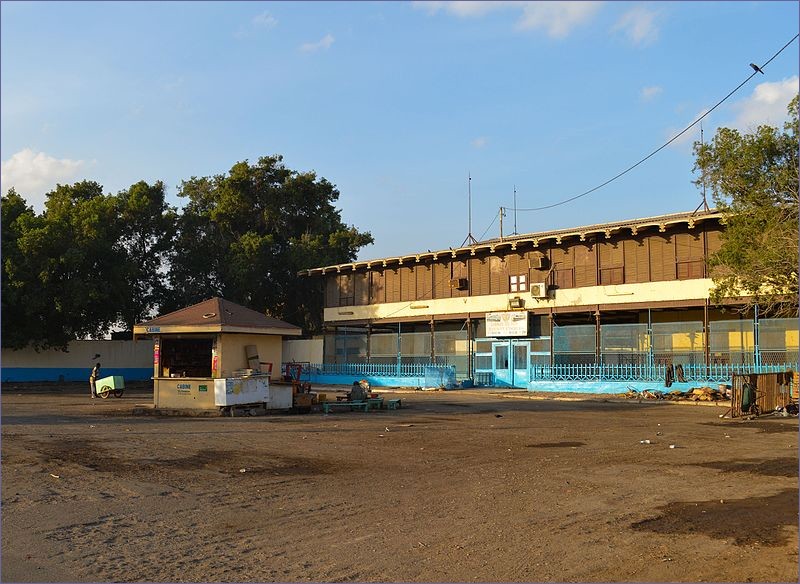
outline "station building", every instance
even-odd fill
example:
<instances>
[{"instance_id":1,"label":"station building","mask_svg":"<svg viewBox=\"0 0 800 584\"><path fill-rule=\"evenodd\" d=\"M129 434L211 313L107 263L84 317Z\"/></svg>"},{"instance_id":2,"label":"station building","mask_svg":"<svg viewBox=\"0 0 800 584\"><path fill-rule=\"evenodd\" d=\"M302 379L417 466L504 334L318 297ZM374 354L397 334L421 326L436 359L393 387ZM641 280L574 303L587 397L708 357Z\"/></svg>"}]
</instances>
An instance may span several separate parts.
<instances>
[{"instance_id":1,"label":"station building","mask_svg":"<svg viewBox=\"0 0 800 584\"><path fill-rule=\"evenodd\" d=\"M756 310L742 311L743 299L730 298L723 306L713 306L708 297L713 284L707 273L707 258L721 247L720 236L725 227L722 215L714 210L673 214L493 239L462 247L321 267L303 271L303 275L324 280L325 363L313 365L317 372L386 376L418 375L422 366L451 365L459 382L536 389L555 382L624 383L661 381L678 370L680 381L727 381L732 372L798 369L798 320L773 318Z\"/></svg>"}]
</instances>

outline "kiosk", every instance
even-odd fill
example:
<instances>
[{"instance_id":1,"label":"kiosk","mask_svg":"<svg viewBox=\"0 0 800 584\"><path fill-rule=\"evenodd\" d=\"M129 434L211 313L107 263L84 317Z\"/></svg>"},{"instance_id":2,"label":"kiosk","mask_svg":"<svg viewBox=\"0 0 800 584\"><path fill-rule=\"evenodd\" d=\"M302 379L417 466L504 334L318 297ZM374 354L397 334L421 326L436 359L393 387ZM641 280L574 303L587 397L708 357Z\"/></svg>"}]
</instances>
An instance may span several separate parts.
<instances>
[{"instance_id":1,"label":"kiosk","mask_svg":"<svg viewBox=\"0 0 800 584\"><path fill-rule=\"evenodd\" d=\"M233 405L264 403L268 409L286 409L292 406L292 387L280 386L270 387L270 378L278 379L282 360L282 341L284 336L299 336L302 332L300 328L221 298L216 297L200 303L156 318L134 326L134 334L138 337L152 337L154 341L153 360L154 406L158 408L209 409Z\"/></svg>"}]
</instances>

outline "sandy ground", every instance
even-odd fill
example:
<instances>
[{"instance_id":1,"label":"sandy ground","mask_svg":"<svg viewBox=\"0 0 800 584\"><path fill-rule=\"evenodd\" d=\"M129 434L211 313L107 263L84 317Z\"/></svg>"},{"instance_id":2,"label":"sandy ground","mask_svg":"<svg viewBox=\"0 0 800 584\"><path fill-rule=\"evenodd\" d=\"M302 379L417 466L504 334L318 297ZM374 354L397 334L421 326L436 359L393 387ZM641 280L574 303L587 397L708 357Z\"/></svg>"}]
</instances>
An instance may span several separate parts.
<instances>
[{"instance_id":1,"label":"sandy ground","mask_svg":"<svg viewBox=\"0 0 800 584\"><path fill-rule=\"evenodd\" d=\"M398 411L227 418L131 416L135 404L148 402L149 393L129 391L120 399L90 400L83 391L5 385L2 392L2 580L69 582L416 581L433 582L510 581L676 581L795 582L798 576L798 419L769 418L752 421L719 419L725 408L588 399L581 401L515 399L485 391L420 392L399 394L406 407Z\"/></svg>"}]
</instances>

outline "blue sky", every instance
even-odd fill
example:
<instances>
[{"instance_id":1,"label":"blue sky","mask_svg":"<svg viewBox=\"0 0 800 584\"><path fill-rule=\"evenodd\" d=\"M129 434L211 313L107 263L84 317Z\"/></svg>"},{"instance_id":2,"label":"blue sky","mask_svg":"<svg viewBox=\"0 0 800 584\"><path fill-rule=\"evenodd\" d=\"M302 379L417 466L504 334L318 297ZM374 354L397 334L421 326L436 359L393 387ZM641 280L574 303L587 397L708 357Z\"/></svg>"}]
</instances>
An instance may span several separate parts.
<instances>
[{"instance_id":1,"label":"blue sky","mask_svg":"<svg viewBox=\"0 0 800 584\"><path fill-rule=\"evenodd\" d=\"M472 234L479 239L499 236L498 208L512 206L515 186L519 209L552 204L594 187L641 159L699 116L751 74L750 63L763 64L798 32L798 2L175 2L1 2L0 66L2 190L14 186L37 209L54 185L90 177L114 193L139 180L165 181L172 204L183 203L176 195L182 179L226 172L236 161L280 153L290 169L315 171L339 187L343 221L373 233L376 243L361 250L360 260L461 245L468 233L467 176L472 175ZM690 210L702 202L692 174L692 141L700 138L699 127L620 179L584 198L546 211L517 213L517 232L530 232ZM704 121L706 139L721 125L745 130L761 123L782 124L787 103L798 90L798 41ZM515 229L512 210L503 219L506 235Z\"/></svg>"}]
</instances>

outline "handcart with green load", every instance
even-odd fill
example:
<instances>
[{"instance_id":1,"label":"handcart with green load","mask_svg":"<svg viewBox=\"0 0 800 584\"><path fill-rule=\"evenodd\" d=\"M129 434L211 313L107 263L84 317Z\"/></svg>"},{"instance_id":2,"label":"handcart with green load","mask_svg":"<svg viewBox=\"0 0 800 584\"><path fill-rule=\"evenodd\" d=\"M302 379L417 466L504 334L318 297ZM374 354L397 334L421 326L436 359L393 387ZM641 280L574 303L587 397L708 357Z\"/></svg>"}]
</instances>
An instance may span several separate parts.
<instances>
[{"instance_id":1,"label":"handcart with green load","mask_svg":"<svg viewBox=\"0 0 800 584\"><path fill-rule=\"evenodd\" d=\"M119 399L123 395L125 386L123 376L108 376L96 381L96 392L98 396L104 399L108 398L112 394Z\"/></svg>"}]
</instances>

